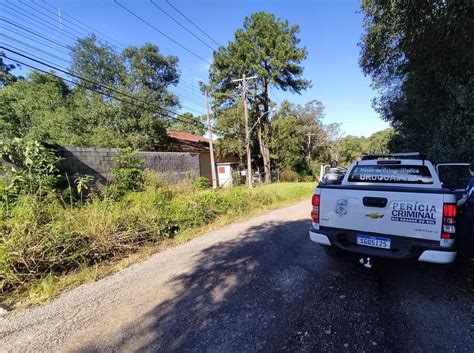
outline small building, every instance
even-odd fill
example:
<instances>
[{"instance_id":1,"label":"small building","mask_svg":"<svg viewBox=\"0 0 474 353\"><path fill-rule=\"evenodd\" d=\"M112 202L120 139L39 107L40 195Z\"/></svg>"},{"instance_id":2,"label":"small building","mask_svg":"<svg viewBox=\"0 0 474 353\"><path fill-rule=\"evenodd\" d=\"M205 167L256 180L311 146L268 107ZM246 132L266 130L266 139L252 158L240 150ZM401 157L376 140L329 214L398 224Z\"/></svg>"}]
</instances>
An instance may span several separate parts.
<instances>
[{"instance_id":1,"label":"small building","mask_svg":"<svg viewBox=\"0 0 474 353\"><path fill-rule=\"evenodd\" d=\"M189 133L169 130L167 133L171 143L171 151L198 153L200 162L200 175L209 179L212 180L210 156L209 141L207 138ZM242 178L241 171L239 167L240 163L238 157L229 155L219 159L216 159L216 170L218 182L218 185L222 187L227 186L240 185L242 182Z\"/></svg>"},{"instance_id":2,"label":"small building","mask_svg":"<svg viewBox=\"0 0 474 353\"><path fill-rule=\"evenodd\" d=\"M178 152L188 152L195 153L199 154L200 174L199 176L202 176L212 180L211 166L210 157L209 140L207 138L189 133L177 131L168 130L167 134L170 139L171 147L171 151Z\"/></svg>"},{"instance_id":3,"label":"small building","mask_svg":"<svg viewBox=\"0 0 474 353\"><path fill-rule=\"evenodd\" d=\"M243 176L242 173L243 173L240 168L240 162L238 157L229 155L218 159L216 163L216 169L219 187L235 186L240 185L245 182L245 173Z\"/></svg>"}]
</instances>

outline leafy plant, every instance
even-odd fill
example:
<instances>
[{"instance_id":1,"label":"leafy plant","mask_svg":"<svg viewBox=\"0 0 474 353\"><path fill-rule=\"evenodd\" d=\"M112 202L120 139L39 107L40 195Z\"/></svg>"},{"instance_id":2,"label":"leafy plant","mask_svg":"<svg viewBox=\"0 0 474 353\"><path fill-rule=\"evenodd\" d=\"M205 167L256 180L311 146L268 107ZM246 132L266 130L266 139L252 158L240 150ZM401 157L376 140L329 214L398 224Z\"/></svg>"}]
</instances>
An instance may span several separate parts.
<instances>
[{"instance_id":1,"label":"leafy plant","mask_svg":"<svg viewBox=\"0 0 474 353\"><path fill-rule=\"evenodd\" d=\"M296 172L292 170L284 170L279 174L280 181L285 182L297 182L299 181L300 177L297 172Z\"/></svg>"},{"instance_id":2,"label":"leafy plant","mask_svg":"<svg viewBox=\"0 0 474 353\"><path fill-rule=\"evenodd\" d=\"M211 185L209 179L205 177L199 177L195 179L194 178L193 185L192 183L194 189L199 190L203 190L208 189Z\"/></svg>"},{"instance_id":3,"label":"leafy plant","mask_svg":"<svg viewBox=\"0 0 474 353\"><path fill-rule=\"evenodd\" d=\"M83 197L84 193L86 193L91 189L94 179L93 177L89 175L79 174L75 174L74 177L74 183L76 186L76 190L80 197L80 202L82 206L83 203Z\"/></svg>"},{"instance_id":4,"label":"leafy plant","mask_svg":"<svg viewBox=\"0 0 474 353\"><path fill-rule=\"evenodd\" d=\"M112 172L112 182L108 189L108 194L114 198L119 198L129 191L139 191L143 190L145 180L143 172L141 168L143 161L138 155L138 151L128 147L126 148L118 149L117 152L118 156L113 158L116 165L114 170Z\"/></svg>"},{"instance_id":5,"label":"leafy plant","mask_svg":"<svg viewBox=\"0 0 474 353\"><path fill-rule=\"evenodd\" d=\"M8 141L0 141L0 157L6 160L14 165L9 172L7 176L9 180L8 188L11 194L29 193L30 194L40 194L47 189L54 188L59 180L59 175L57 165L59 159L54 152L47 148L38 141L27 139L15 138Z\"/></svg>"}]
</instances>

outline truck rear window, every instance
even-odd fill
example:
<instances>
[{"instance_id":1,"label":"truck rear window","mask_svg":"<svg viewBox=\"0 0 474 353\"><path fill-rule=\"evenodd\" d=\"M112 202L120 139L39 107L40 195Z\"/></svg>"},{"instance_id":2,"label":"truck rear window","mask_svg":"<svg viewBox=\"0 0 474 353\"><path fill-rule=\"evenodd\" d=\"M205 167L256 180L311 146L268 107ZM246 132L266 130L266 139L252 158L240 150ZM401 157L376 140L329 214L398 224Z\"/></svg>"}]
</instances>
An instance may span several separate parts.
<instances>
[{"instance_id":1,"label":"truck rear window","mask_svg":"<svg viewBox=\"0 0 474 353\"><path fill-rule=\"evenodd\" d=\"M432 184L433 180L432 176L427 166L394 165L358 165L353 168L347 181L352 182L388 183L409 184Z\"/></svg>"}]
</instances>

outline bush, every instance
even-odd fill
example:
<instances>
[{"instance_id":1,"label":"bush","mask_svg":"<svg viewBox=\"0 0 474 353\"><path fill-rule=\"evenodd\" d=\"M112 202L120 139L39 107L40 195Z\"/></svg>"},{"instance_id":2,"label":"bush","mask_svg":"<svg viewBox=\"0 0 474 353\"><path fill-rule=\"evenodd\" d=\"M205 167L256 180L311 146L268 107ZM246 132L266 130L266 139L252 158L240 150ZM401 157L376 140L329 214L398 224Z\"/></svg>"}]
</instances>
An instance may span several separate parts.
<instances>
[{"instance_id":1,"label":"bush","mask_svg":"<svg viewBox=\"0 0 474 353\"><path fill-rule=\"evenodd\" d=\"M13 140L7 141L0 141L0 157L15 165L7 174L6 178L9 182L8 189L11 196L23 193L35 194L39 194L55 187L59 180L59 173L57 167L59 160L55 153L44 146L35 140L15 138Z\"/></svg>"},{"instance_id":2,"label":"bush","mask_svg":"<svg viewBox=\"0 0 474 353\"><path fill-rule=\"evenodd\" d=\"M316 177L312 175L304 175L301 179L302 182L314 182L316 181Z\"/></svg>"},{"instance_id":3,"label":"bush","mask_svg":"<svg viewBox=\"0 0 474 353\"><path fill-rule=\"evenodd\" d=\"M197 177L197 178L193 180L192 184L195 190L204 190L210 188L211 184L208 178L204 177Z\"/></svg>"},{"instance_id":4,"label":"bush","mask_svg":"<svg viewBox=\"0 0 474 353\"><path fill-rule=\"evenodd\" d=\"M283 170L279 175L279 180L283 182L298 182L300 178L297 172L296 172L292 170Z\"/></svg>"},{"instance_id":5,"label":"bush","mask_svg":"<svg viewBox=\"0 0 474 353\"><path fill-rule=\"evenodd\" d=\"M116 199L123 197L128 191L139 191L143 190L145 180L143 172L141 168L143 160L138 157L138 152L130 148L117 149L118 157L113 158L116 166L112 172L112 180L111 184L107 190L107 195Z\"/></svg>"}]
</instances>

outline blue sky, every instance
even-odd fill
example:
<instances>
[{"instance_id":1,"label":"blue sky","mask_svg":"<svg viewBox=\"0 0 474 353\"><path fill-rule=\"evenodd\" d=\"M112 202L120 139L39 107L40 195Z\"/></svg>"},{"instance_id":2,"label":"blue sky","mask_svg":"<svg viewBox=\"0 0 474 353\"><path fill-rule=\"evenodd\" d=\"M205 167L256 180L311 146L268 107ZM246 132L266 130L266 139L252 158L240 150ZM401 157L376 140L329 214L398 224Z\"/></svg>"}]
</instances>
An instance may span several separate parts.
<instances>
[{"instance_id":1,"label":"blue sky","mask_svg":"<svg viewBox=\"0 0 474 353\"><path fill-rule=\"evenodd\" d=\"M304 76L312 81L313 87L299 95L291 95L281 91L274 91L279 100L285 99L302 104L314 99L322 101L326 108L325 123L337 122L342 123L342 131L346 134L367 136L374 132L388 127L371 107L371 99L377 94L370 88L370 79L363 75L358 65L359 49L358 44L362 31L362 15L357 13L359 5L358 1L341 0L325 1L295 0L202 0L198 1L184 0L168 0L213 37L218 43L225 44L231 40L236 29L242 26L244 17L256 11L267 11L273 13L279 18L300 26L301 45L305 45L309 53L304 63ZM77 33L82 30L67 15L71 16L103 33L98 35L102 40L112 38L124 46L151 42L158 45L163 54L178 56L183 82L175 92L183 96L183 106L192 108L195 113L203 111L196 88L197 80L207 80L208 65L135 18L110 0L47 0L47 3L60 8L65 26L70 25L74 28L62 28ZM122 4L201 57L209 61L212 57L212 50L186 32L147 0L118 0ZM36 4L25 0L21 3L13 0L5 5L34 13L41 23L54 26L55 10L40 0L36 0ZM162 8L198 34L212 46L212 42L194 29L191 25L163 0L153 0ZM51 30L30 19L23 18L22 23L50 35ZM1 7L0 11L8 18L20 23L19 11ZM72 44L71 38L60 33L54 36L63 43ZM37 5L47 6L42 8Z\"/></svg>"}]
</instances>

